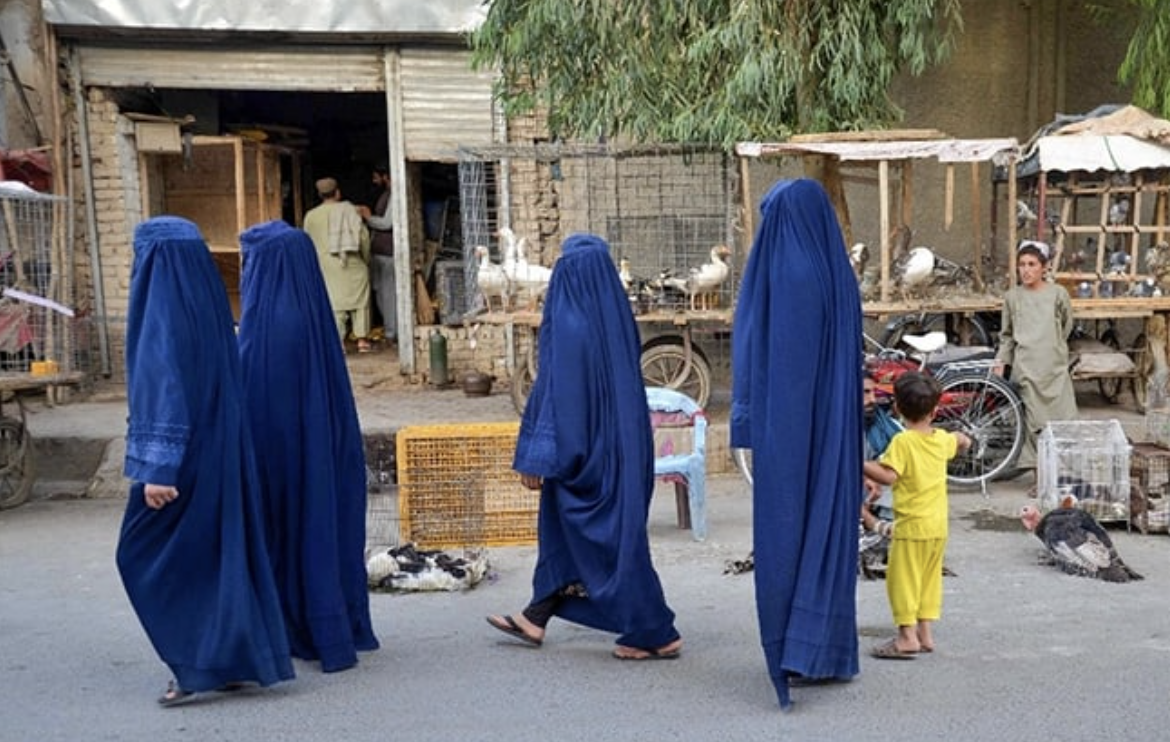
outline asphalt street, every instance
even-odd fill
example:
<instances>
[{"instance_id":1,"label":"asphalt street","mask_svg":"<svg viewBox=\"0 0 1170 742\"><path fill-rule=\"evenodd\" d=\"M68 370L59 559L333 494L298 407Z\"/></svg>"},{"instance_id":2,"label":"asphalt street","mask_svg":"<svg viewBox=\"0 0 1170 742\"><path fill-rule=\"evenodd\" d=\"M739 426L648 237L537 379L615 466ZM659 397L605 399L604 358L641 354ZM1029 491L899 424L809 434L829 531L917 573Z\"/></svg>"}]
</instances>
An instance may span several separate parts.
<instances>
[{"instance_id":1,"label":"asphalt street","mask_svg":"<svg viewBox=\"0 0 1170 742\"><path fill-rule=\"evenodd\" d=\"M1035 740L1163 739L1170 700L1170 568L1170 537L1113 531L1123 558L1147 579L1116 585L1066 575L1038 563L1039 543L1009 516L1025 501L1021 482L998 486L990 493L953 493L948 565L957 575L946 579L944 616L936 631L937 652L907 662L861 658L861 674L848 684L795 689L793 711L779 711L759 647L751 575L724 575L724 566L750 551L750 497L741 479L724 475L709 480L709 539L699 544L675 527L670 490L656 496L650 526L655 559L686 645L678 661L621 662L609 657L613 636L554 621L542 649L518 645L485 624L485 614L518 610L528 599L533 547L492 548L490 577L474 589L457 593L372 594L373 621L383 646L350 671L327 675L310 663L296 662L297 680L276 687L215 696L178 708L162 709L154 702L168 680L125 597L112 559L124 502L118 499L42 498L0 514L0 682L4 699L0 736L4 742L100 740L485 740L883 740L898 739ZM858 585L858 626L862 650L893 635L883 581L862 581Z\"/></svg>"}]
</instances>

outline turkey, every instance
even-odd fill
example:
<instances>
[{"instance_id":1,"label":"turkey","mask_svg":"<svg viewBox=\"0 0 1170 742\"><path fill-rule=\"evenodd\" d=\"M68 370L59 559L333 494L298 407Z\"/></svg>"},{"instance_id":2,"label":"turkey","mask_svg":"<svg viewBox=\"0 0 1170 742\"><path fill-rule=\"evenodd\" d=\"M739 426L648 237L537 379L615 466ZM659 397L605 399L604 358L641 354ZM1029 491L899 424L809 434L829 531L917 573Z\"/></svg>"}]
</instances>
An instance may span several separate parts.
<instances>
[{"instance_id":1,"label":"turkey","mask_svg":"<svg viewBox=\"0 0 1170 742\"><path fill-rule=\"evenodd\" d=\"M1042 516L1036 506L1028 505L1021 510L1020 517L1025 528L1039 538L1045 547L1048 559L1066 573L1096 578L1111 582L1126 582L1144 578L1125 564L1117 553L1109 535L1089 513L1076 507L1068 507L1066 502L1066 506L1053 510Z\"/></svg>"}]
</instances>

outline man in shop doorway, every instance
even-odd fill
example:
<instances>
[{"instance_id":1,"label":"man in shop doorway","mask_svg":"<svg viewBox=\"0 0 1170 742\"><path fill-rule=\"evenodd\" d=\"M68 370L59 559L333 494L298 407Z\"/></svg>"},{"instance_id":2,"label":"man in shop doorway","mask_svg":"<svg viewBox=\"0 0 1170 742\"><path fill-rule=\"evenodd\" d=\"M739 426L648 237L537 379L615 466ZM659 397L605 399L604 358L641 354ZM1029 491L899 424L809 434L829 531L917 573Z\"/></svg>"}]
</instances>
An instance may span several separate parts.
<instances>
[{"instance_id":1,"label":"man in shop doorway","mask_svg":"<svg viewBox=\"0 0 1170 742\"><path fill-rule=\"evenodd\" d=\"M350 325L360 353L368 353L373 349L369 339L370 323L370 289L369 272L370 238L357 208L351 202L343 200L337 180L328 176L316 181L316 189L323 202L305 214L304 229L311 237L316 250L337 326L343 345Z\"/></svg>"},{"instance_id":2,"label":"man in shop doorway","mask_svg":"<svg viewBox=\"0 0 1170 742\"><path fill-rule=\"evenodd\" d=\"M384 336L388 342L396 342L397 328L397 318L393 236L390 204L391 180L387 167L377 165L372 170L372 182L380 191L373 208L358 207L371 234L370 282L383 324Z\"/></svg>"}]
</instances>

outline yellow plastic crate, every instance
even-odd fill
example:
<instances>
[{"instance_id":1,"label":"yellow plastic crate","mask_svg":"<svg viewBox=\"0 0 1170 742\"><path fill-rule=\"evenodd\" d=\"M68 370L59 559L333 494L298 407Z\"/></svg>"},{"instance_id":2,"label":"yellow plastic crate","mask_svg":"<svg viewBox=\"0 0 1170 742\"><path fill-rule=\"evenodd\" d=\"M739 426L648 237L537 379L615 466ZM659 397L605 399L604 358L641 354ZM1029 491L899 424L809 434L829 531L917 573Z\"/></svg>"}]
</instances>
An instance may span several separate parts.
<instances>
[{"instance_id":1,"label":"yellow plastic crate","mask_svg":"<svg viewBox=\"0 0 1170 742\"><path fill-rule=\"evenodd\" d=\"M505 423L452 424L403 427L396 434L399 513L403 541L414 541L420 548L441 549L535 544L539 492L524 488L512 467L519 422Z\"/></svg>"}]
</instances>

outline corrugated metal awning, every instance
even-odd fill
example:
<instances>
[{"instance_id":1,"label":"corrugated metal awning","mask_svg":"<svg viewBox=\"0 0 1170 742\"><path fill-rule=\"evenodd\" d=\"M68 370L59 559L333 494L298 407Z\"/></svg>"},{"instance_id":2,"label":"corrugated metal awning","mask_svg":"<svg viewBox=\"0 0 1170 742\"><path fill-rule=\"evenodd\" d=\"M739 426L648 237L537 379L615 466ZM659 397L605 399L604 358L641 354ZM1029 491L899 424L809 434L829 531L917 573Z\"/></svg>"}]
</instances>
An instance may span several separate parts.
<instances>
[{"instance_id":1,"label":"corrugated metal awning","mask_svg":"<svg viewBox=\"0 0 1170 742\"><path fill-rule=\"evenodd\" d=\"M457 163L459 146L474 146L491 144L493 131L492 74L472 71L469 51L449 49L418 49L406 47L401 50L401 77L406 159Z\"/></svg>"},{"instance_id":2,"label":"corrugated metal awning","mask_svg":"<svg viewBox=\"0 0 1170 742\"><path fill-rule=\"evenodd\" d=\"M340 3L321 0L202 0L195 2L111 2L107 0L41 0L44 17L49 24L91 34L104 29L111 32L132 30L256 33L435 34L463 34L478 27L486 16L487 6L482 0L346 0Z\"/></svg>"},{"instance_id":3,"label":"corrugated metal awning","mask_svg":"<svg viewBox=\"0 0 1170 742\"><path fill-rule=\"evenodd\" d=\"M263 48L164 48L81 46L79 52L82 83L89 86L207 89L367 92L385 90L382 49L371 47L290 46Z\"/></svg>"}]
</instances>

